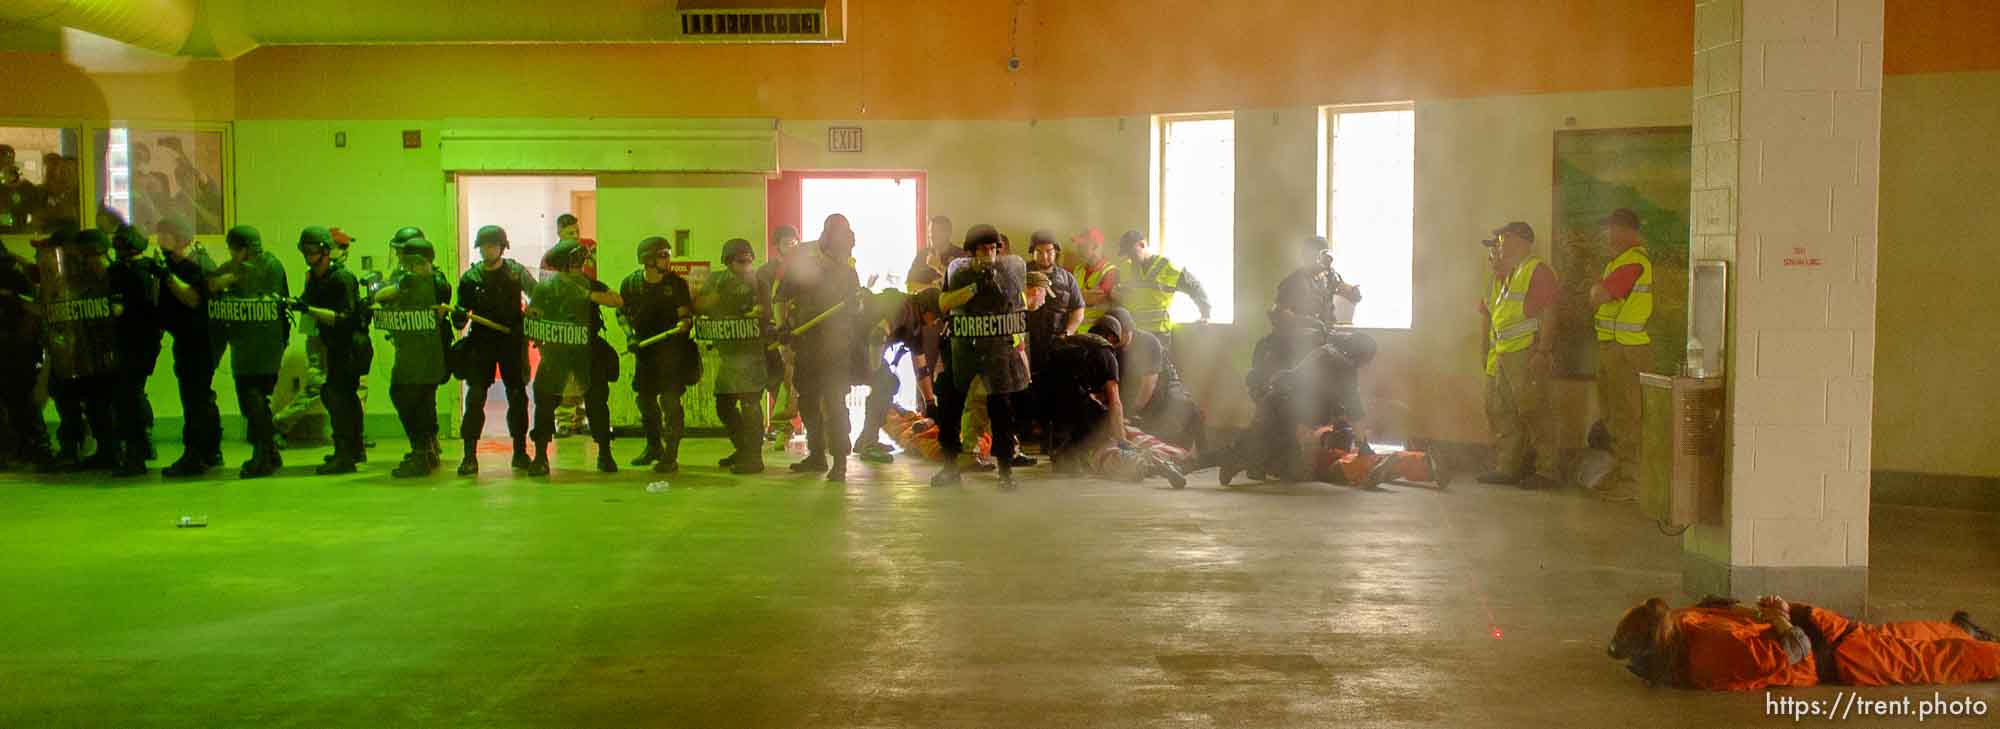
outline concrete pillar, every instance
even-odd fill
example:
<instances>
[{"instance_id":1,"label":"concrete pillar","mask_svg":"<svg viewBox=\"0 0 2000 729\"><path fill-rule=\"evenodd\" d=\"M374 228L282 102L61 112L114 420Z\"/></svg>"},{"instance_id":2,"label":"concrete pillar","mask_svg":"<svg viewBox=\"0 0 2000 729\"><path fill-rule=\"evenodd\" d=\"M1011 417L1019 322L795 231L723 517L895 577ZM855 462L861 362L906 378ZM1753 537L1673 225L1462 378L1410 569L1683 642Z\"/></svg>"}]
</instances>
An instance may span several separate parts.
<instances>
[{"instance_id":1,"label":"concrete pillar","mask_svg":"<svg viewBox=\"0 0 2000 729\"><path fill-rule=\"evenodd\" d=\"M1771 592L1841 610L1862 610L1867 586L1883 0L1703 0L1696 5L1694 100L1693 256L1731 261L1733 286L1726 366L1729 387L1725 525L1698 525L1684 536L1686 591L1749 597Z\"/></svg>"}]
</instances>

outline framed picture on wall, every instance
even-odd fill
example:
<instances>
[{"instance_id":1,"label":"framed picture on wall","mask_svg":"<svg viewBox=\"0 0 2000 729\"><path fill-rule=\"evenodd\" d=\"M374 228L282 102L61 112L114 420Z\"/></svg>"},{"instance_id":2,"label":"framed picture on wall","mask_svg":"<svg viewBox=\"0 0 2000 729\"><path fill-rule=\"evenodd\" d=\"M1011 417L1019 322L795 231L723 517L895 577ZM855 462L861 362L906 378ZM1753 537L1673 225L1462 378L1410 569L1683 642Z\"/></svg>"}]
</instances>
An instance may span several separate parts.
<instances>
[{"instance_id":1,"label":"framed picture on wall","mask_svg":"<svg viewBox=\"0 0 2000 729\"><path fill-rule=\"evenodd\" d=\"M1589 293L1612 257L1597 222L1620 207L1633 210L1640 219L1640 236L1646 243L1653 267L1654 309L1647 328L1653 342L1654 372L1677 373L1686 339L1691 201L1691 127L1640 128L1557 131L1555 136L1553 230L1550 240L1551 260L1561 283L1556 365L1562 377L1593 378L1596 372L1596 342Z\"/></svg>"},{"instance_id":2,"label":"framed picture on wall","mask_svg":"<svg viewBox=\"0 0 2000 729\"><path fill-rule=\"evenodd\" d=\"M83 209L81 202L83 177L79 157L79 130L75 128L0 125L0 233L39 237L50 221L61 219L80 220Z\"/></svg>"},{"instance_id":3,"label":"framed picture on wall","mask_svg":"<svg viewBox=\"0 0 2000 729\"><path fill-rule=\"evenodd\" d=\"M222 129L172 129L115 127L95 130L98 226L103 227L106 213L151 233L165 217L177 215L191 223L197 236L222 235L228 226L227 163L227 131Z\"/></svg>"}]
</instances>

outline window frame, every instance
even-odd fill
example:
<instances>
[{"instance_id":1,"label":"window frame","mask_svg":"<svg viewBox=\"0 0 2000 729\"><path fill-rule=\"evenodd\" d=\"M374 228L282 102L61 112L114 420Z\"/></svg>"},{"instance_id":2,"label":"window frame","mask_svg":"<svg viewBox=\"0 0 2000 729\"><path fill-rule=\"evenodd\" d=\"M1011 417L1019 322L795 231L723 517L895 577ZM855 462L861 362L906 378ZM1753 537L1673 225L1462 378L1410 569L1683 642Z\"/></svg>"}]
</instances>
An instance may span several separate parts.
<instances>
[{"instance_id":1,"label":"window frame","mask_svg":"<svg viewBox=\"0 0 2000 729\"><path fill-rule=\"evenodd\" d=\"M100 131L108 140L110 130L117 129L142 132L220 133L222 188L222 233L197 233L193 238L194 243L219 246L224 244L227 230L237 225L236 173L233 122L155 120L151 119L116 119L107 121L94 121L83 124L82 130L86 137L80 141L80 148L86 156L83 174L83 201L89 206L82 221L95 221L96 208L101 202L101 181L96 178L97 159L109 151L97 149ZM144 231L151 238L157 231Z\"/></svg>"},{"instance_id":2,"label":"window frame","mask_svg":"<svg viewBox=\"0 0 2000 729\"><path fill-rule=\"evenodd\" d=\"M49 129L74 132L77 136L78 172L78 208L76 212L79 221L86 220L85 202L94 199L95 188L92 140L93 128L92 123L72 118L0 117L0 127L39 129ZM17 237L21 234L7 234L11 237ZM40 234L28 233L31 238Z\"/></svg>"},{"instance_id":3,"label":"window frame","mask_svg":"<svg viewBox=\"0 0 2000 729\"><path fill-rule=\"evenodd\" d=\"M1407 111L1412 112L1412 186L1410 258L1411 262L1410 301L1410 324L1402 327L1353 325L1349 328L1365 331L1410 332L1417 330L1415 281L1417 258L1416 236L1418 209L1416 198L1416 148L1418 143L1416 124L1417 103L1413 100L1323 105L1319 107L1317 145L1317 209L1315 230L1337 249L1341 243L1333 236L1333 196L1334 139L1339 116L1344 114ZM1358 283L1365 287L1366 281Z\"/></svg>"},{"instance_id":4,"label":"window frame","mask_svg":"<svg viewBox=\"0 0 2000 729\"><path fill-rule=\"evenodd\" d=\"M1232 122L1232 141L1236 114L1233 110L1152 114L1148 178L1149 182L1149 209L1148 214L1149 242L1157 246L1159 255L1167 255L1172 249L1173 243L1166 231L1165 218L1165 199L1166 195L1165 162L1169 127L1176 123L1205 121L1228 120ZM1229 316L1211 319L1212 324L1227 326L1237 324L1240 318L1236 316L1234 271L1232 269L1228 307ZM1230 210L1230 216L1232 229L1230 259L1234 259L1236 255L1234 233L1235 210ZM1232 198L1235 180L1231 178ZM1234 157L1232 149L1232 170L1234 167ZM1108 240L1106 246L1116 245ZM1211 290L1211 298L1216 298Z\"/></svg>"}]
</instances>

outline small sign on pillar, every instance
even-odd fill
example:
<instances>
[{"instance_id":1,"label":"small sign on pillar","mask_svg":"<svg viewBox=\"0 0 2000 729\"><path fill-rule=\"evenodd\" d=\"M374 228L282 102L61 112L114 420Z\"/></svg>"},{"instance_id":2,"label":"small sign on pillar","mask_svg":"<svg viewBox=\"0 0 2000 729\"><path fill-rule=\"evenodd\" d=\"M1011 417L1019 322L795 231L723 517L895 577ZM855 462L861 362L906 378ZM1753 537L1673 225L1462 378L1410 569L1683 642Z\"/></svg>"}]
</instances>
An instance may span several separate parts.
<instances>
[{"instance_id":1,"label":"small sign on pillar","mask_svg":"<svg viewBox=\"0 0 2000 729\"><path fill-rule=\"evenodd\" d=\"M828 146L829 152L840 153L859 153L863 151L863 131L861 127L830 127L828 131Z\"/></svg>"}]
</instances>

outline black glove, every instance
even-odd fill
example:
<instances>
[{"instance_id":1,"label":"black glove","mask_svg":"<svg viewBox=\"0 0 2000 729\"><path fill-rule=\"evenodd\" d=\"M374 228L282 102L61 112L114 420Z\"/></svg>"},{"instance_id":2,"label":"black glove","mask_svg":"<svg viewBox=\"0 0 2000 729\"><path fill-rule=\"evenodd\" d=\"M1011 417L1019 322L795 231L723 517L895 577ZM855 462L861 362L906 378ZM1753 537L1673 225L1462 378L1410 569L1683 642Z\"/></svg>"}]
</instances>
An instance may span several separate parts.
<instances>
[{"instance_id":1,"label":"black glove","mask_svg":"<svg viewBox=\"0 0 2000 729\"><path fill-rule=\"evenodd\" d=\"M287 310L300 313L306 313L310 306L301 298L295 298L287 301L286 306Z\"/></svg>"}]
</instances>

